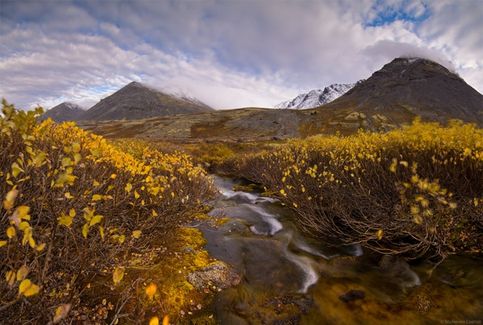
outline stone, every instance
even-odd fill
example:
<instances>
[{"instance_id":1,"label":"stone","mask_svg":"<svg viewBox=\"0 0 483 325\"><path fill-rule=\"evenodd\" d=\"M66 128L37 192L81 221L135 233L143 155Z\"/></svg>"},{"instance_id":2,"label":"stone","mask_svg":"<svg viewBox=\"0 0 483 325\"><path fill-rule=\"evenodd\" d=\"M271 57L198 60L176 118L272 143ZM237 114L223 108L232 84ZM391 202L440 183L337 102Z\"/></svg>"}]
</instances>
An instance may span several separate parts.
<instances>
[{"instance_id":1,"label":"stone","mask_svg":"<svg viewBox=\"0 0 483 325\"><path fill-rule=\"evenodd\" d=\"M229 266L225 263L218 261L203 268L188 274L187 279L189 283L193 285L196 289L201 290L214 285L214 287L224 289L234 286L238 285L240 283L241 279L240 275L237 273Z\"/></svg>"},{"instance_id":2,"label":"stone","mask_svg":"<svg viewBox=\"0 0 483 325\"><path fill-rule=\"evenodd\" d=\"M412 270L407 262L402 258L388 255L384 255L379 262L379 268L390 277L393 278L398 279L398 284L403 287L412 287L420 285L421 283L419 276Z\"/></svg>"},{"instance_id":3,"label":"stone","mask_svg":"<svg viewBox=\"0 0 483 325\"><path fill-rule=\"evenodd\" d=\"M365 292L361 290L351 290L340 296L339 295L339 299L345 303L349 303L356 300L360 300L365 298Z\"/></svg>"},{"instance_id":4,"label":"stone","mask_svg":"<svg viewBox=\"0 0 483 325\"><path fill-rule=\"evenodd\" d=\"M357 121L362 120L366 118L366 115L364 113L360 112L352 112L344 118L345 120L350 121Z\"/></svg>"},{"instance_id":5,"label":"stone","mask_svg":"<svg viewBox=\"0 0 483 325\"><path fill-rule=\"evenodd\" d=\"M388 118L385 116L381 114L376 114L372 116L373 120L380 123L386 123L388 122Z\"/></svg>"},{"instance_id":6,"label":"stone","mask_svg":"<svg viewBox=\"0 0 483 325\"><path fill-rule=\"evenodd\" d=\"M285 309L291 309L286 307L295 306L300 313L306 314L309 310L314 304L313 298L307 295L285 295L271 298L267 303L278 313L282 313Z\"/></svg>"},{"instance_id":7,"label":"stone","mask_svg":"<svg viewBox=\"0 0 483 325\"><path fill-rule=\"evenodd\" d=\"M241 316L246 316L249 310L250 306L245 302L242 301L235 304L234 309L237 314Z\"/></svg>"}]
</instances>

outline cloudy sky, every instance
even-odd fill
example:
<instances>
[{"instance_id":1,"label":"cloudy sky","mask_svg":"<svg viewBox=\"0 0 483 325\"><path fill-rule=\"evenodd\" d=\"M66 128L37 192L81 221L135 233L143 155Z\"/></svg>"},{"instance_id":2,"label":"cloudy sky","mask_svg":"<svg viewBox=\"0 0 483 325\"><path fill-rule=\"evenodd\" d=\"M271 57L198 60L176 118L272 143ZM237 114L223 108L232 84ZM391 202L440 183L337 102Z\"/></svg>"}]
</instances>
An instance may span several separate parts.
<instances>
[{"instance_id":1,"label":"cloudy sky","mask_svg":"<svg viewBox=\"0 0 483 325\"><path fill-rule=\"evenodd\" d=\"M483 1L479 0L339 0L264 0L142 0L104 0L65 1L59 0L0 0L0 96L25 109L40 104L47 108L66 100L75 102L87 107L133 80L170 92L181 93L197 98L216 108L229 108L247 106L272 106L301 92L335 83L353 82L366 77L396 56L423 56L437 61L454 70L478 91L483 92Z\"/></svg>"}]
</instances>

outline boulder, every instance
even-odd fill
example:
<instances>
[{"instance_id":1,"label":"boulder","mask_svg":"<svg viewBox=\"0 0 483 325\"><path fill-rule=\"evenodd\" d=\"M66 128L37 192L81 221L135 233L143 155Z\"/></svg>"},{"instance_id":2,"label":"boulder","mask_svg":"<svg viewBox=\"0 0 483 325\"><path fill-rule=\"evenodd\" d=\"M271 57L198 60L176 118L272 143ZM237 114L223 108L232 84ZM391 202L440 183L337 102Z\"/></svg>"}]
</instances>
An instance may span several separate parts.
<instances>
[{"instance_id":1,"label":"boulder","mask_svg":"<svg viewBox=\"0 0 483 325\"><path fill-rule=\"evenodd\" d=\"M211 288L214 286L220 289L225 289L239 284L241 280L240 275L234 271L231 267L220 261L218 261L203 268L188 274L187 279L189 283L193 285L196 289L200 290L206 288Z\"/></svg>"},{"instance_id":2,"label":"boulder","mask_svg":"<svg viewBox=\"0 0 483 325\"><path fill-rule=\"evenodd\" d=\"M379 262L379 268L386 274L390 277L397 280L398 284L403 287L412 287L417 286L421 284L419 277L410 267L408 263L402 258L388 255L384 255Z\"/></svg>"},{"instance_id":3,"label":"boulder","mask_svg":"<svg viewBox=\"0 0 483 325\"><path fill-rule=\"evenodd\" d=\"M364 113L360 112L352 112L344 118L345 120L350 121L357 121L362 120L366 118L366 115Z\"/></svg>"}]
</instances>

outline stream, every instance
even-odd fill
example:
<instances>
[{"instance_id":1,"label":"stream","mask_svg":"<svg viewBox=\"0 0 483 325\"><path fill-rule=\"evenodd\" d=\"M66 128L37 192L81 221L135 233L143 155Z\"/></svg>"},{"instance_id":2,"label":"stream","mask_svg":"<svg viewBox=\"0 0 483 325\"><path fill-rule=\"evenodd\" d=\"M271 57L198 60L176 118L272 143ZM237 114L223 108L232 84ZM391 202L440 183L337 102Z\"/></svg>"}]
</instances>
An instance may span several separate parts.
<instances>
[{"instance_id":1,"label":"stream","mask_svg":"<svg viewBox=\"0 0 483 325\"><path fill-rule=\"evenodd\" d=\"M217 322L221 324L370 324L378 323L423 324L430 322L463 321L481 324L483 317L483 273L481 260L467 257L459 257L447 260L432 274L428 265L411 266L399 259L387 257L377 260L370 254L366 254L360 246L330 247L305 237L299 232L293 223L292 211L275 199L263 196L256 192L235 191L234 186L240 183L232 179L213 176L215 184L221 194L213 203L213 210L208 214L220 222L215 226L207 222L197 225L207 240L206 248L210 255L232 266L241 277L241 284L217 293L211 308Z\"/></svg>"}]
</instances>

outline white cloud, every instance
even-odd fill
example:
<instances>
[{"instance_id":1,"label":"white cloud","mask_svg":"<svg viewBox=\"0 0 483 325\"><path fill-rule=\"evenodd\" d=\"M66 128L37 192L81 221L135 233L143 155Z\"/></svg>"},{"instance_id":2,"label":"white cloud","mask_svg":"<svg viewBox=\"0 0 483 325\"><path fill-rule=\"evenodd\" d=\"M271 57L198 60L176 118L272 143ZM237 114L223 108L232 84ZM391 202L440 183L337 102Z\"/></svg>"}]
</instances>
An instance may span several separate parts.
<instances>
[{"instance_id":1,"label":"white cloud","mask_svg":"<svg viewBox=\"0 0 483 325\"><path fill-rule=\"evenodd\" d=\"M65 35L59 34L52 34L48 37L39 31L14 31L1 40L7 45L12 44L20 38L28 38L29 42L22 50L22 55L13 55L0 61L0 73L4 82L2 86L2 95L14 102L26 103L31 107L38 104L49 107L66 100L73 101L84 106L90 106L103 97L133 80L141 81L167 91L188 94L218 108L234 107L233 103L243 106L263 105L268 106L273 105L273 99L279 100L296 94L296 90L287 88L281 85L281 81L274 78L259 78L229 70L208 59L189 59L181 55L172 55L144 43L130 50L122 49L105 37L74 34ZM35 101L31 101L31 93L37 94Z\"/></svg>"},{"instance_id":2,"label":"white cloud","mask_svg":"<svg viewBox=\"0 0 483 325\"><path fill-rule=\"evenodd\" d=\"M480 32L483 28L483 4L477 0L457 2L442 0L421 1L417 0L351 1L347 0L307 1L233 1L205 0L193 2L175 1L142 1L130 2L90 0L79 6L69 3L51 5L25 1L18 5L10 1L0 14L0 67L0 94L13 102L26 107L39 103L49 106L64 100L70 100L89 105L132 80L143 81L158 88L189 94L217 108L230 108L244 106L270 106L310 89L337 82L353 82L369 75L393 58L399 56L425 56L455 70L479 91L483 91L483 38ZM368 23L391 11L414 17L414 21L401 19L401 15L379 26L368 26Z\"/></svg>"},{"instance_id":3,"label":"white cloud","mask_svg":"<svg viewBox=\"0 0 483 325\"><path fill-rule=\"evenodd\" d=\"M365 54L372 57L380 57L387 61L388 61L397 56L404 57L419 57L431 60L437 62L455 73L456 69L451 61L448 60L446 56L441 53L441 52L412 44L385 40L381 40L374 44L364 50Z\"/></svg>"},{"instance_id":4,"label":"white cloud","mask_svg":"<svg viewBox=\"0 0 483 325\"><path fill-rule=\"evenodd\" d=\"M433 9L434 14L422 25L418 31L422 38L426 39L429 46L447 55L455 64L457 68L466 68L479 69L480 73L483 72L483 32L483 3L480 1L462 1L458 2L450 1L435 1L436 4ZM481 90L483 90L483 85L476 85Z\"/></svg>"}]
</instances>

